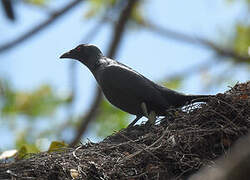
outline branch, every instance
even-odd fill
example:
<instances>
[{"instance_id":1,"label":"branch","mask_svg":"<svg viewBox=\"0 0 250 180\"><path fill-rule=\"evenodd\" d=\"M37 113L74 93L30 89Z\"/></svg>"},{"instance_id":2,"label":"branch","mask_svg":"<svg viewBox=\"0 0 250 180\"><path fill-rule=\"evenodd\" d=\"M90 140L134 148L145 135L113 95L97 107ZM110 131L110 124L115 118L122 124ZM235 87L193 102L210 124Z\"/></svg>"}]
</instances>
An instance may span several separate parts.
<instances>
[{"instance_id":1,"label":"branch","mask_svg":"<svg viewBox=\"0 0 250 180\"><path fill-rule=\"evenodd\" d=\"M9 20L14 21L16 17L14 11L13 7L13 3L12 0L2 0L2 6L5 13L5 14Z\"/></svg>"},{"instance_id":2,"label":"branch","mask_svg":"<svg viewBox=\"0 0 250 180\"><path fill-rule=\"evenodd\" d=\"M218 64L218 62L214 61L211 60L216 59L219 57L215 55L216 56L213 56L203 60L202 63L196 64L190 67L188 67L184 69L180 72L175 73L167 75L164 79L166 80L164 81L170 81L175 79L179 77L183 77L187 78L187 77L192 75L195 74L203 69L208 69L215 65L216 64Z\"/></svg>"},{"instance_id":3,"label":"branch","mask_svg":"<svg viewBox=\"0 0 250 180\"><path fill-rule=\"evenodd\" d=\"M118 22L114 27L114 35L112 38L107 55L108 57L113 58L115 55L120 44L125 31L126 25L130 17L131 12L134 6L138 0L129 0L125 8L121 11L120 16L118 20ZM89 111L86 116L83 117L80 125L76 135L72 142L70 144L71 147L76 145L80 140L83 134L85 133L88 126L91 121L95 119L98 114L99 106L103 98L102 92L98 87L96 90L96 95L92 105Z\"/></svg>"},{"instance_id":4,"label":"branch","mask_svg":"<svg viewBox=\"0 0 250 180\"><path fill-rule=\"evenodd\" d=\"M50 18L38 25L34 27L19 37L5 44L1 45L0 46L0 53L1 53L12 48L17 45L32 37L50 25L58 19L64 14L83 1L84 0L75 0L73 1L61 9L56 12L53 13Z\"/></svg>"},{"instance_id":5,"label":"branch","mask_svg":"<svg viewBox=\"0 0 250 180\"><path fill-rule=\"evenodd\" d=\"M184 42L190 44L199 45L202 47L213 49L217 54L221 56L234 58L238 60L240 62L247 63L245 62L250 61L250 56L247 56L241 55L236 52L232 49L229 49L223 48L216 44L204 38L199 37L195 38L189 35L179 32L175 31L165 28L159 26L151 23L145 23L141 24L138 24L143 27L144 27L148 30L164 37L173 39L179 41Z\"/></svg>"},{"instance_id":6,"label":"branch","mask_svg":"<svg viewBox=\"0 0 250 180\"><path fill-rule=\"evenodd\" d=\"M221 48L219 45L212 42L204 38L200 37L194 37L190 35L180 32L163 27L160 26L149 22L140 23L136 22L139 26L143 27L149 31L162 36L165 38L169 38L174 40L193 45L198 45L202 47L211 49L215 51L218 56L222 56L227 57L234 58L238 60L238 62L247 63L245 62L250 61L250 56L246 55L242 55L237 53L237 52L232 49L225 48ZM115 23L111 18L107 17L106 16L105 21L108 22Z\"/></svg>"}]
</instances>

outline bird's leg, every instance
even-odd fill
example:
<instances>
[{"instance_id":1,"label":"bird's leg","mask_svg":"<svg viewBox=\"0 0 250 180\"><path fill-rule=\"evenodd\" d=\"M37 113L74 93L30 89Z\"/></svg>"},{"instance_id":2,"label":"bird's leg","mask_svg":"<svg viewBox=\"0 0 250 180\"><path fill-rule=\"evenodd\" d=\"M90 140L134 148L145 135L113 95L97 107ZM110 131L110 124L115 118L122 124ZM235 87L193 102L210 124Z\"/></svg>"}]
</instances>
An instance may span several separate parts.
<instances>
[{"instance_id":1,"label":"bird's leg","mask_svg":"<svg viewBox=\"0 0 250 180\"><path fill-rule=\"evenodd\" d=\"M137 115L135 119L128 125L128 129L129 128L133 127L136 122L141 118L143 117L141 115Z\"/></svg>"},{"instance_id":2,"label":"bird's leg","mask_svg":"<svg viewBox=\"0 0 250 180\"><path fill-rule=\"evenodd\" d=\"M149 117L146 104L145 102L142 102L141 105L142 110L144 115L147 117Z\"/></svg>"},{"instance_id":3,"label":"bird's leg","mask_svg":"<svg viewBox=\"0 0 250 180\"><path fill-rule=\"evenodd\" d=\"M135 119L128 125L128 129L129 128L133 127L136 122L141 118L142 118L142 115L137 115ZM148 112L147 114L147 109L146 104L144 101L141 105L142 110L144 115L147 117L149 117Z\"/></svg>"},{"instance_id":4,"label":"bird's leg","mask_svg":"<svg viewBox=\"0 0 250 180\"><path fill-rule=\"evenodd\" d=\"M156 120L156 115L155 111L151 111L148 118L148 122L151 124L154 124Z\"/></svg>"},{"instance_id":5,"label":"bird's leg","mask_svg":"<svg viewBox=\"0 0 250 180\"><path fill-rule=\"evenodd\" d=\"M145 102L144 101L141 105L142 110L144 115L148 118L148 122L145 124L150 124L151 125L155 123L156 119L156 115L155 111L150 111L149 115L148 112L147 107Z\"/></svg>"},{"instance_id":6,"label":"bird's leg","mask_svg":"<svg viewBox=\"0 0 250 180\"><path fill-rule=\"evenodd\" d=\"M147 126L151 126L151 125L155 124L156 119L156 115L155 111L150 111L150 113L148 117L148 120L145 125Z\"/></svg>"}]
</instances>

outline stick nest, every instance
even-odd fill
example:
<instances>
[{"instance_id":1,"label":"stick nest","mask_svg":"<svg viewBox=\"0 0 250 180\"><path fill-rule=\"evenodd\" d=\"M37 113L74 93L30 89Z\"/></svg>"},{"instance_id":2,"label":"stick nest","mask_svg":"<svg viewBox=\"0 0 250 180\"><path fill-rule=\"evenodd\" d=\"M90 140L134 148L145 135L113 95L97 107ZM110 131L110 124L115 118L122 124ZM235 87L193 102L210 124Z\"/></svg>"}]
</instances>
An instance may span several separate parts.
<instances>
[{"instance_id":1,"label":"stick nest","mask_svg":"<svg viewBox=\"0 0 250 180\"><path fill-rule=\"evenodd\" d=\"M216 96L209 98L207 103L193 104L180 109L173 109L168 111L166 117L150 127L144 124L135 126L131 128L122 130L108 137L99 143L93 143L89 142L83 145L61 151L49 153L45 152L34 155L30 158L8 163L0 163L0 179L51 179L55 180L60 179L108 179L180 179L186 179L192 174L204 166L213 164L214 160L225 153L234 143L238 139L242 136L248 133L250 126L250 82L242 84L237 84L228 91L223 94L217 94Z\"/></svg>"}]
</instances>

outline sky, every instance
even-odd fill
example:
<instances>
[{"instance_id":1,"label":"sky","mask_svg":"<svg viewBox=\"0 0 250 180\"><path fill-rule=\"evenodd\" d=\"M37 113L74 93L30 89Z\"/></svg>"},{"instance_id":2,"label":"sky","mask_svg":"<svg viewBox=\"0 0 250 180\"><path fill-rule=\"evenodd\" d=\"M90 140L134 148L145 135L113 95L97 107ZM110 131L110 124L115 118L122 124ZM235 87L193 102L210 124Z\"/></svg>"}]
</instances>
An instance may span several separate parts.
<instances>
[{"instance_id":1,"label":"sky","mask_svg":"<svg viewBox=\"0 0 250 180\"><path fill-rule=\"evenodd\" d=\"M0 54L0 77L8 78L16 89L26 91L31 91L37 88L44 83L52 85L57 92L62 94L71 90L68 75L70 60L60 60L59 56L65 52L73 48L80 43L87 43L82 41L86 35L96 23L96 19L91 20L87 20L83 17L88 8L87 3L82 3L37 35L8 51ZM160 81L171 75L198 64L212 60L213 52L209 50L192 45L179 42L156 35L149 31L136 28L131 28L123 39L122 43L117 54L116 59L138 71L150 79L156 81ZM173 1L169 0L146 0L142 10L146 18L158 25L191 35L195 37L202 37L210 39L217 39L219 43L223 40L223 36L230 34L230 30L238 16L244 9L243 3L239 2L230 5L226 0L214 0L210 1L202 0L191 0L187 1L177 0ZM38 24L48 17L45 11L19 3L16 7L18 18L16 22L12 23L5 19L2 10L0 15L1 27L0 25L1 39L1 44L7 42L25 32L34 25ZM93 97L93 93L96 83L90 72L81 64L76 61L77 71L77 93L74 113L81 114L86 111ZM219 86L206 89L204 77L197 73L190 77L179 90L185 93L192 94L214 94L227 90L230 84L223 83ZM89 43L98 45L105 55L112 33L111 26L106 24L95 39ZM8 139L0 139L1 146L10 146L13 138L6 130L6 127L0 125L0 137L8 136ZM232 66L230 63L220 63L212 68L211 72L216 74L220 68L226 69ZM248 74L244 73L238 73L234 79L238 81L243 82L249 79ZM53 8L60 8L69 1L66 0L57 1L53 2ZM90 131L87 138L95 139ZM207 75L208 82L212 80Z\"/></svg>"}]
</instances>

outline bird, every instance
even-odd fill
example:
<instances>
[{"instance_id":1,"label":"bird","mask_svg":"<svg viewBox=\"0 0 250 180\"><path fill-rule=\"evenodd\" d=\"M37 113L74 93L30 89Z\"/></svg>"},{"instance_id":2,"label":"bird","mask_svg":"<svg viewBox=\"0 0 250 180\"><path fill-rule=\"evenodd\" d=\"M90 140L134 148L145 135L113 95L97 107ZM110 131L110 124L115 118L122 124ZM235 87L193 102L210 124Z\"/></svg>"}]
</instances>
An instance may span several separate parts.
<instances>
[{"instance_id":1,"label":"bird","mask_svg":"<svg viewBox=\"0 0 250 180\"><path fill-rule=\"evenodd\" d=\"M164 87L155 83L136 71L124 64L110 58L104 56L100 49L97 46L89 44L81 44L73 49L61 55L60 58L67 58L77 60L86 66L90 70L97 82L107 100L116 107L128 113L136 116L136 118L130 123L128 127L132 127L138 120L144 116L150 120L151 116L154 121L157 116L165 116L168 109L182 107L189 103L196 102L206 102L211 95L187 95Z\"/></svg>"}]
</instances>

